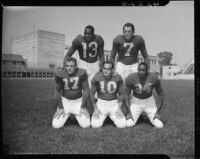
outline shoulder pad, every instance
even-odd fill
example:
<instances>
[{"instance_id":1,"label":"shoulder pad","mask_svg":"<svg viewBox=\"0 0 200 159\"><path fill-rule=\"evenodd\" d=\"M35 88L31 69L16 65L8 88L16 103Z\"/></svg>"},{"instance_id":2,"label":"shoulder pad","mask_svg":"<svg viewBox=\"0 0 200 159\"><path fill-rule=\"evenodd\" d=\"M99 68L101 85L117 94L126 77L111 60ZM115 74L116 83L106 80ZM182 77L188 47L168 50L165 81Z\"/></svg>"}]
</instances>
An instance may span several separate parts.
<instances>
[{"instance_id":1,"label":"shoulder pad","mask_svg":"<svg viewBox=\"0 0 200 159\"><path fill-rule=\"evenodd\" d=\"M86 70L82 68L78 68L77 72L77 76L84 76L88 73L87 72Z\"/></svg>"},{"instance_id":2,"label":"shoulder pad","mask_svg":"<svg viewBox=\"0 0 200 159\"><path fill-rule=\"evenodd\" d=\"M78 35L77 36L74 40L74 42L80 42L83 38L84 37L80 34Z\"/></svg>"},{"instance_id":3,"label":"shoulder pad","mask_svg":"<svg viewBox=\"0 0 200 159\"><path fill-rule=\"evenodd\" d=\"M98 71L100 72L98 72L93 76L93 80L98 81L99 81L102 76L102 72Z\"/></svg>"},{"instance_id":4,"label":"shoulder pad","mask_svg":"<svg viewBox=\"0 0 200 159\"><path fill-rule=\"evenodd\" d=\"M158 75L157 74L153 72L149 72L149 77L148 82L149 82L153 84L158 80Z\"/></svg>"},{"instance_id":5,"label":"shoulder pad","mask_svg":"<svg viewBox=\"0 0 200 159\"><path fill-rule=\"evenodd\" d=\"M135 37L139 40L144 41L143 37L140 35L135 35Z\"/></svg>"},{"instance_id":6,"label":"shoulder pad","mask_svg":"<svg viewBox=\"0 0 200 159\"><path fill-rule=\"evenodd\" d=\"M138 73L132 73L129 75L128 76L126 79L126 81L133 83L131 82L138 83L139 83L139 80Z\"/></svg>"},{"instance_id":7,"label":"shoulder pad","mask_svg":"<svg viewBox=\"0 0 200 159\"><path fill-rule=\"evenodd\" d=\"M116 42L118 42L122 39L123 35L117 35L114 39L113 41Z\"/></svg>"},{"instance_id":8,"label":"shoulder pad","mask_svg":"<svg viewBox=\"0 0 200 159\"><path fill-rule=\"evenodd\" d=\"M62 78L64 73L63 70L56 70L54 74L55 74L56 77L58 77Z\"/></svg>"},{"instance_id":9,"label":"shoulder pad","mask_svg":"<svg viewBox=\"0 0 200 159\"><path fill-rule=\"evenodd\" d=\"M116 73L113 75L113 78L117 81L123 81L123 80L120 74Z\"/></svg>"}]
</instances>

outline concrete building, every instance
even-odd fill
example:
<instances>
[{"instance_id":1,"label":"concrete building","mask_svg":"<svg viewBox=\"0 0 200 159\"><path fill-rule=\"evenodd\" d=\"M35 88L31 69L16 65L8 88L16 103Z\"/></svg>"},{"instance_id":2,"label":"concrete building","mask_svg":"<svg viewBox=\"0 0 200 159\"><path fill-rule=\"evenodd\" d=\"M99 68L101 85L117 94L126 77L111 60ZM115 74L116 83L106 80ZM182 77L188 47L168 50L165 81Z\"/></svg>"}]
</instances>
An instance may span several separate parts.
<instances>
[{"instance_id":1,"label":"concrete building","mask_svg":"<svg viewBox=\"0 0 200 159\"><path fill-rule=\"evenodd\" d=\"M39 68L46 69L54 67L61 67L64 56L65 44L65 36L66 35L57 33L41 30L37 30L32 32L17 36L11 40L11 54L15 54L22 55L24 59L26 59L28 68L34 68L38 69Z\"/></svg>"}]
</instances>

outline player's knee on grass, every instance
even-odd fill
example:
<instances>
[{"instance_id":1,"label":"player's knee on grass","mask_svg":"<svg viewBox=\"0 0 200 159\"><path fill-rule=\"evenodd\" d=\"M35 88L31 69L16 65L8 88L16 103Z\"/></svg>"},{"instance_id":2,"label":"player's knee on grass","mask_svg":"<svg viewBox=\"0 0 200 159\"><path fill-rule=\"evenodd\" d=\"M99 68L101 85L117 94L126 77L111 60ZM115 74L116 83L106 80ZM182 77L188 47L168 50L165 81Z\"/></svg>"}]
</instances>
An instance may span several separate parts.
<instances>
[{"instance_id":1,"label":"player's knee on grass","mask_svg":"<svg viewBox=\"0 0 200 159\"><path fill-rule=\"evenodd\" d=\"M92 127L94 128L98 128L102 127L103 123L103 121L99 119L96 119L92 117L91 124Z\"/></svg>"},{"instance_id":2,"label":"player's knee on grass","mask_svg":"<svg viewBox=\"0 0 200 159\"><path fill-rule=\"evenodd\" d=\"M126 126L126 120L124 116L122 119L115 120L114 123L115 124L117 128L125 128Z\"/></svg>"},{"instance_id":3,"label":"player's knee on grass","mask_svg":"<svg viewBox=\"0 0 200 159\"><path fill-rule=\"evenodd\" d=\"M85 128L91 127L90 126L90 118L89 118L84 115L79 115L81 116L77 115L76 118L80 126L80 127Z\"/></svg>"},{"instance_id":4,"label":"player's knee on grass","mask_svg":"<svg viewBox=\"0 0 200 159\"><path fill-rule=\"evenodd\" d=\"M126 120L126 125L127 127L131 127L135 125L136 124L133 120L133 119L130 118Z\"/></svg>"},{"instance_id":5,"label":"player's knee on grass","mask_svg":"<svg viewBox=\"0 0 200 159\"><path fill-rule=\"evenodd\" d=\"M160 120L156 118L155 118L152 123L156 128L163 128L163 123L160 121L162 120Z\"/></svg>"},{"instance_id":6,"label":"player's knee on grass","mask_svg":"<svg viewBox=\"0 0 200 159\"><path fill-rule=\"evenodd\" d=\"M57 129L63 127L67 119L64 113L63 115L61 115L57 117L53 118L52 125L52 127Z\"/></svg>"}]
</instances>

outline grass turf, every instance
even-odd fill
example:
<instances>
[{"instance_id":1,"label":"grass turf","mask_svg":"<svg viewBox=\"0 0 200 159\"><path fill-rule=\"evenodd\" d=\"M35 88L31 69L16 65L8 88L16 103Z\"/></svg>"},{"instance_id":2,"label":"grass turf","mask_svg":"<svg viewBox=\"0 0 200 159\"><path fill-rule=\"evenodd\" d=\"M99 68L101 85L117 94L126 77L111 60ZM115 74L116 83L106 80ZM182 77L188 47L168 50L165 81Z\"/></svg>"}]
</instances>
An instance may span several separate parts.
<instances>
[{"instance_id":1,"label":"grass turf","mask_svg":"<svg viewBox=\"0 0 200 159\"><path fill-rule=\"evenodd\" d=\"M82 154L165 154L173 158L186 158L194 156L194 81L185 80L181 81L180 80L168 81L163 80L162 83L165 93L165 100L164 109L161 114L167 121L163 129L156 129L146 121L144 122L138 122L136 126L132 128L119 129L115 127L111 121L107 119L102 128L97 129L91 128L81 129L76 121L68 120L64 127L59 129L53 129L51 125L53 115L55 111L53 107L54 87L54 80L39 80L41 79L31 80L17 79L15 80L2 80L2 85L3 139L4 146L9 150L8 154Z\"/></svg>"}]
</instances>

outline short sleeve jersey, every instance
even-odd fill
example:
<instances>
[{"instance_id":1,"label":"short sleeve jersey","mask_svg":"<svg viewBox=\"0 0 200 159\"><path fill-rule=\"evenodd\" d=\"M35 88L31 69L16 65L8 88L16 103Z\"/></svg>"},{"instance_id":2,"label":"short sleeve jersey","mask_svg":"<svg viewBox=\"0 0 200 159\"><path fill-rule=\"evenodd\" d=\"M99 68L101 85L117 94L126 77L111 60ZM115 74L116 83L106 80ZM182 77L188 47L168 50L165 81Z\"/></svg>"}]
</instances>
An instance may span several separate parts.
<instances>
[{"instance_id":1,"label":"short sleeve jersey","mask_svg":"<svg viewBox=\"0 0 200 159\"><path fill-rule=\"evenodd\" d=\"M130 65L136 63L138 60L138 56L139 50L143 50L145 47L145 43L143 37L139 35L134 35L132 39L128 41L125 39L123 35L119 35L115 37L113 41L113 49L117 50L118 54L118 59L116 60L126 65Z\"/></svg>"},{"instance_id":2,"label":"short sleeve jersey","mask_svg":"<svg viewBox=\"0 0 200 159\"><path fill-rule=\"evenodd\" d=\"M98 98L109 101L111 100L120 99L118 100L123 100L124 91L123 86L123 82L122 77L118 74L114 74L110 80L105 79L102 72L97 72L94 76L91 82L91 83L97 87L97 94Z\"/></svg>"},{"instance_id":3,"label":"short sleeve jersey","mask_svg":"<svg viewBox=\"0 0 200 159\"><path fill-rule=\"evenodd\" d=\"M89 63L93 63L97 61L99 56L100 56L100 48L104 45L104 41L102 37L99 35L95 34L94 39L93 37L92 41L88 42L85 41L84 36L80 35L79 35L74 39L72 43L72 48L73 46L75 50L78 50L79 55L80 59L84 61Z\"/></svg>"},{"instance_id":4,"label":"short sleeve jersey","mask_svg":"<svg viewBox=\"0 0 200 159\"><path fill-rule=\"evenodd\" d=\"M134 96L140 99L145 99L151 96L152 96L152 92L153 88L159 87L161 85L157 84L159 81L158 77L156 73L153 73L149 72L147 76L147 78L145 82L144 83L140 81L138 74L139 73L133 73L128 76L126 80L126 87L128 87L132 89L133 91L133 96ZM147 88L149 88L148 90L144 90L144 86L146 85L150 86Z\"/></svg>"},{"instance_id":5,"label":"short sleeve jersey","mask_svg":"<svg viewBox=\"0 0 200 159\"><path fill-rule=\"evenodd\" d=\"M73 75L69 76L65 70L63 70L55 72L55 79L56 83L60 85L60 86L63 91L62 96L70 100L78 99L78 98L82 97L82 82L85 82L88 78L88 76L86 70L79 68L78 68Z\"/></svg>"}]
</instances>

